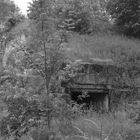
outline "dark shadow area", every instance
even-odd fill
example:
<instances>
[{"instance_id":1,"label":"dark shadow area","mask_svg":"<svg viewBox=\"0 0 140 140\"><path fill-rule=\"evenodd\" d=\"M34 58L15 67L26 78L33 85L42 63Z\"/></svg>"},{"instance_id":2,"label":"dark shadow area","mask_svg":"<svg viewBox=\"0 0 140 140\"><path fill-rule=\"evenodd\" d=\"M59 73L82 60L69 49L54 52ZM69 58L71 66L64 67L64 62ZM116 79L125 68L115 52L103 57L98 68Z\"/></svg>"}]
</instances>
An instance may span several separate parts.
<instances>
[{"instance_id":1,"label":"dark shadow area","mask_svg":"<svg viewBox=\"0 0 140 140\"><path fill-rule=\"evenodd\" d=\"M88 92L86 96L84 97L82 96L82 92L73 92L75 91L71 92L71 99L74 101L79 104L86 104L83 106L87 109L90 109L88 108L93 107L93 109L97 111L104 110L108 110L109 106L108 108L109 105L108 92L104 92L100 93L96 92Z\"/></svg>"}]
</instances>

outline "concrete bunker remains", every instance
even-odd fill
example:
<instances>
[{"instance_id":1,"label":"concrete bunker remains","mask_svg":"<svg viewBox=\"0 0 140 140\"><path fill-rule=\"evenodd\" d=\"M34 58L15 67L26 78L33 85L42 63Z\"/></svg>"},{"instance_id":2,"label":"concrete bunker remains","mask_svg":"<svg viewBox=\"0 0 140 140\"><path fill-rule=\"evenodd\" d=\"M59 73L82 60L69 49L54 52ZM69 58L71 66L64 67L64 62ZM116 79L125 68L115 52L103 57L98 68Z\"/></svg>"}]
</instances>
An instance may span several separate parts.
<instances>
[{"instance_id":1,"label":"concrete bunker remains","mask_svg":"<svg viewBox=\"0 0 140 140\"><path fill-rule=\"evenodd\" d=\"M92 62L91 63L87 62L79 62L79 68L76 77L74 77L71 83L67 82L69 83L65 84L66 93L67 93L72 97L70 98L80 104L83 103L84 103L89 107L91 104L95 109L99 110L102 109L108 111L109 109L110 96L111 84L110 84L115 74L114 75L115 68L111 59L105 60L98 59L96 60L92 60ZM83 93L87 93L87 95L89 95L84 98L79 98L80 95L81 97Z\"/></svg>"}]
</instances>

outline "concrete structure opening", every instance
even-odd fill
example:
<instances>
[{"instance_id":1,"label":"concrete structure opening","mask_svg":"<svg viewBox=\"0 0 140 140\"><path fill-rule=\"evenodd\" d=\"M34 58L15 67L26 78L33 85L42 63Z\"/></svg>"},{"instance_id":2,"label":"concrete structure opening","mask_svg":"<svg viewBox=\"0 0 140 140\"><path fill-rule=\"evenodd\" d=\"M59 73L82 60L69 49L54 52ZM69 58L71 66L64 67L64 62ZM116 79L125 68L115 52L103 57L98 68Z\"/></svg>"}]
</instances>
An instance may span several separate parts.
<instances>
[{"instance_id":1,"label":"concrete structure opening","mask_svg":"<svg viewBox=\"0 0 140 140\"><path fill-rule=\"evenodd\" d=\"M104 110L108 111L109 109L109 96L107 92L100 93L96 92L91 92L87 93L87 96L82 98L81 99L82 93L80 92L72 92L71 95L71 99L79 104L84 104L84 107L88 109L91 107L96 111L103 110Z\"/></svg>"}]
</instances>

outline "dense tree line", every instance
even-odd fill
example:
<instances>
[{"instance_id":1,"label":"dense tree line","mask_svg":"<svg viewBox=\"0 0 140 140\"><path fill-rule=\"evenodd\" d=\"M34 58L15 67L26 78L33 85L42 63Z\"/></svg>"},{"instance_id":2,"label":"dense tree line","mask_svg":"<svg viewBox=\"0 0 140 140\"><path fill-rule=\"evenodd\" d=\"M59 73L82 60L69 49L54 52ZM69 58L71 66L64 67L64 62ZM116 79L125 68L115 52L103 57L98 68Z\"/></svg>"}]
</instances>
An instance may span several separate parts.
<instances>
[{"instance_id":1,"label":"dense tree line","mask_svg":"<svg viewBox=\"0 0 140 140\"><path fill-rule=\"evenodd\" d=\"M139 7L140 4L138 0L130 0L126 1L120 0L107 0L109 1L101 0L89 0L87 1L83 0L77 1L79 0L71 0L65 1L61 0L59 1L55 1L51 2L53 6L53 10L52 11L53 17L57 18L58 26L59 29L65 29L69 31L72 31L80 33L88 33L101 32L105 31L106 32L110 31L123 34L129 36L139 37L139 29L140 31L139 22L139 15L140 11ZM29 18L31 19L35 19L39 15L41 11L39 10L42 2L43 5L43 0L37 0L39 1L34 1L31 5L30 9Z\"/></svg>"},{"instance_id":2,"label":"dense tree line","mask_svg":"<svg viewBox=\"0 0 140 140\"><path fill-rule=\"evenodd\" d=\"M81 1L76 0L72 0L64 1L66 0L61 0L59 1L55 1L51 2L52 4L52 9L53 7L51 14L53 15L52 18L56 18L58 23L57 22L58 29L64 29L69 31L73 31L75 32L84 34L85 33L89 33L94 32L101 31L105 30L106 26L107 28L109 23L108 21L108 17L105 11L105 1L102 1L100 2L96 0L90 1L79 0ZM31 4L30 11L28 15L30 19L37 19L41 13L40 9L42 4L49 3L47 0L47 2L40 0L39 1L35 1Z\"/></svg>"}]
</instances>

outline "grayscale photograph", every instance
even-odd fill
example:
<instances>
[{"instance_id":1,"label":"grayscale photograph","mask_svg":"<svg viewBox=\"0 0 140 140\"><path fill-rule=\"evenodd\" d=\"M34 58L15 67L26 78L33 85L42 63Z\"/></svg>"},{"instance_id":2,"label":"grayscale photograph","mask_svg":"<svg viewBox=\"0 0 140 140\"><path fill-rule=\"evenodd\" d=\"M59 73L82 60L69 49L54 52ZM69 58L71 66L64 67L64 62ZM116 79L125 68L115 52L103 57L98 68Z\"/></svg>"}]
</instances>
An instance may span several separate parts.
<instances>
[{"instance_id":1,"label":"grayscale photograph","mask_svg":"<svg viewBox=\"0 0 140 140\"><path fill-rule=\"evenodd\" d=\"M0 0L0 140L140 140L140 0Z\"/></svg>"}]
</instances>

